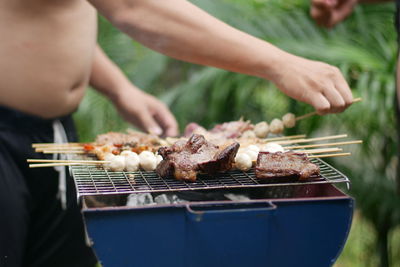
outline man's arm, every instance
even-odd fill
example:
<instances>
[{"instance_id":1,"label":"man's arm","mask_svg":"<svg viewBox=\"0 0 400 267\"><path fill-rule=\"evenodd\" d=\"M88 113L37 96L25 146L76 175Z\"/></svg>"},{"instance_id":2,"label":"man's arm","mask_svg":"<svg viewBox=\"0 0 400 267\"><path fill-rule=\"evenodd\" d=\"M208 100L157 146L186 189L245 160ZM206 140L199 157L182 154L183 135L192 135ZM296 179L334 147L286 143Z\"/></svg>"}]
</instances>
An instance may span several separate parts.
<instances>
[{"instance_id":1,"label":"man's arm","mask_svg":"<svg viewBox=\"0 0 400 267\"><path fill-rule=\"evenodd\" d=\"M357 4L366 3L376 3L391 2L394 0L312 0L311 5L310 13L313 18L317 23L319 25L327 28L331 28L347 18L353 11Z\"/></svg>"},{"instance_id":2,"label":"man's arm","mask_svg":"<svg viewBox=\"0 0 400 267\"><path fill-rule=\"evenodd\" d=\"M145 131L159 135L163 134L167 136L175 136L179 133L176 121L174 117L164 103L158 100L154 97L145 93L131 83L120 70L104 53L98 45L95 52L90 81L90 85L110 98L124 118Z\"/></svg>"},{"instance_id":3,"label":"man's arm","mask_svg":"<svg viewBox=\"0 0 400 267\"><path fill-rule=\"evenodd\" d=\"M260 77L273 81L284 93L296 99L313 105L320 114L343 111L352 101L351 92L346 82L338 69L323 63L304 59L287 53L275 47L270 44L231 27L208 14L187 1L181 0L89 0L102 14L116 26L136 40L153 49L172 57L182 60L199 64L207 65Z\"/></svg>"}]
</instances>

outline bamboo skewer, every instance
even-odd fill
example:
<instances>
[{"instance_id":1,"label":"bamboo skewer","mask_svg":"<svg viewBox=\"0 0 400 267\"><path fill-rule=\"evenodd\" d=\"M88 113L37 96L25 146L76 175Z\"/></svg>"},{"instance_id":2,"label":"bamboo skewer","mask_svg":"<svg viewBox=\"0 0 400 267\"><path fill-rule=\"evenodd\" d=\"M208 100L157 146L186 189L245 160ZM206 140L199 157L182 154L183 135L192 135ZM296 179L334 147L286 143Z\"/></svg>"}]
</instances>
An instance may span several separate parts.
<instances>
[{"instance_id":1,"label":"bamboo skewer","mask_svg":"<svg viewBox=\"0 0 400 267\"><path fill-rule=\"evenodd\" d=\"M94 164L101 164L108 163L111 161L91 160L66 160L48 159L27 159L27 162L30 163L80 163L87 164L85 163Z\"/></svg>"},{"instance_id":2,"label":"bamboo skewer","mask_svg":"<svg viewBox=\"0 0 400 267\"><path fill-rule=\"evenodd\" d=\"M61 146L55 145L53 146L37 147L35 147L35 151L40 152L40 151L52 149L53 150L58 150L75 149L80 149L80 150L84 149L83 146Z\"/></svg>"},{"instance_id":3,"label":"bamboo skewer","mask_svg":"<svg viewBox=\"0 0 400 267\"><path fill-rule=\"evenodd\" d=\"M315 112L311 112L298 117L297 116L295 120L298 121L312 116L317 115L318 115L317 111L313 111ZM355 98L352 103L354 103L361 102L362 100L362 98Z\"/></svg>"},{"instance_id":4,"label":"bamboo skewer","mask_svg":"<svg viewBox=\"0 0 400 267\"><path fill-rule=\"evenodd\" d=\"M308 156L308 158L320 158L333 157L350 156L351 154L350 152L346 152L344 153L328 154L312 155Z\"/></svg>"},{"instance_id":5,"label":"bamboo skewer","mask_svg":"<svg viewBox=\"0 0 400 267\"><path fill-rule=\"evenodd\" d=\"M341 148L327 148L325 149L318 149L302 150L294 150L294 152L299 153L311 154L320 153L336 152L340 152L344 150Z\"/></svg>"},{"instance_id":6,"label":"bamboo skewer","mask_svg":"<svg viewBox=\"0 0 400 267\"><path fill-rule=\"evenodd\" d=\"M86 144L91 144L89 143L33 143L32 146L34 148L47 147L58 146L63 147L76 146L80 146L80 147Z\"/></svg>"},{"instance_id":7,"label":"bamboo skewer","mask_svg":"<svg viewBox=\"0 0 400 267\"><path fill-rule=\"evenodd\" d=\"M347 136L347 134L343 134L341 135L337 135L321 137L313 138L301 139L297 139L285 141L279 141L275 143L282 145L283 144L301 143L311 142L318 141L328 140L333 139L346 138Z\"/></svg>"},{"instance_id":8,"label":"bamboo skewer","mask_svg":"<svg viewBox=\"0 0 400 267\"><path fill-rule=\"evenodd\" d=\"M75 163L63 163L59 162L61 163L43 163L33 164L29 164L29 168L33 168L48 167L64 166L79 165L89 165L91 164Z\"/></svg>"},{"instance_id":9,"label":"bamboo skewer","mask_svg":"<svg viewBox=\"0 0 400 267\"><path fill-rule=\"evenodd\" d=\"M44 151L40 151L44 154L87 154L85 153L90 154L90 152L87 152L83 150L75 151L71 150L67 151L69 150L46 150Z\"/></svg>"},{"instance_id":10,"label":"bamboo skewer","mask_svg":"<svg viewBox=\"0 0 400 267\"><path fill-rule=\"evenodd\" d=\"M352 144L360 144L364 142L361 140L355 140L353 141L347 141L341 142L327 143L315 144L305 145L291 146L287 146L283 148L285 149L296 149L307 148L311 148L327 146L345 145Z\"/></svg>"},{"instance_id":11,"label":"bamboo skewer","mask_svg":"<svg viewBox=\"0 0 400 267\"><path fill-rule=\"evenodd\" d=\"M287 140L293 139L304 138L307 136L303 134L299 135L285 136L270 138L263 139L263 141L268 141L266 142L275 141L279 141L289 139Z\"/></svg>"}]
</instances>

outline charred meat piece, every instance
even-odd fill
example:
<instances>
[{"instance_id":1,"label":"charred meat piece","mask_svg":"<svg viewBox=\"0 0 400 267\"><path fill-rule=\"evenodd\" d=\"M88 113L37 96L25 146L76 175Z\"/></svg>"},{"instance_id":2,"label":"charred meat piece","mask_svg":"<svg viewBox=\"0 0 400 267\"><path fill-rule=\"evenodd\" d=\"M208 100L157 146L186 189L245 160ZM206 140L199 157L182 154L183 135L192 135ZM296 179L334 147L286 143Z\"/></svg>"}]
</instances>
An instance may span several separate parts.
<instances>
[{"instance_id":1,"label":"charred meat piece","mask_svg":"<svg viewBox=\"0 0 400 267\"><path fill-rule=\"evenodd\" d=\"M309 178L314 175L319 175L320 173L319 167L315 164L311 163L305 154L301 153L289 152L278 152L274 153L264 152L260 152L258 155L256 167L255 171L256 177L262 179L266 178L289 177L296 177L300 180L304 180Z\"/></svg>"},{"instance_id":2,"label":"charred meat piece","mask_svg":"<svg viewBox=\"0 0 400 267\"><path fill-rule=\"evenodd\" d=\"M207 142L203 135L193 134L187 142L178 141L170 147L161 147L159 150L159 154L164 158L157 167L156 172L163 178L173 175L177 180L195 181L198 172L212 174L224 171L231 169L237 152L239 147L239 143L234 143L223 149L209 142Z\"/></svg>"}]
</instances>

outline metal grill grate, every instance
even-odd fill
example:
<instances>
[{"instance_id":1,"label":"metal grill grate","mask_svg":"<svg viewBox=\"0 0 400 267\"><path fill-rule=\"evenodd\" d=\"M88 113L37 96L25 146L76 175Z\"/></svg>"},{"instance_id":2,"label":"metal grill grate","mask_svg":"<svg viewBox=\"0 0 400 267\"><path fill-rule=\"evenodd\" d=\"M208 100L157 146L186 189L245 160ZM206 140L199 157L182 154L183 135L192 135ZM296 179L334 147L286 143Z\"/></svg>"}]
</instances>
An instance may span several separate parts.
<instances>
[{"instance_id":1,"label":"metal grill grate","mask_svg":"<svg viewBox=\"0 0 400 267\"><path fill-rule=\"evenodd\" d=\"M87 195L100 195L123 194L135 193L156 192L181 191L207 189L220 189L248 187L294 186L299 185L333 183L350 183L349 179L339 171L320 159L315 158L310 160L319 166L321 171L321 176L302 182L298 181L294 182L271 182L271 180L260 180L256 178L253 169L247 172L238 171L236 170L212 176L206 175L198 175L197 182L189 182L179 181L173 178L164 179L160 177L154 172L136 171L138 172L112 172L97 166L83 166L79 165L71 166L70 169L76 185L78 194L78 198Z\"/></svg>"}]
</instances>

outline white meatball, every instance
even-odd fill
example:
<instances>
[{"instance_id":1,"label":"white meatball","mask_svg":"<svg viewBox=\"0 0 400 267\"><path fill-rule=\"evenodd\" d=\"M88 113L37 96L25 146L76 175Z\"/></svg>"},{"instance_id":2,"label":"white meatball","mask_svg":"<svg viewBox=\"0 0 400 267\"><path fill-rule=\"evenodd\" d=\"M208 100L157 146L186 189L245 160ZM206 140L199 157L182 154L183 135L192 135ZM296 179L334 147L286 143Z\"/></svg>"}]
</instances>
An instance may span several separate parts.
<instances>
[{"instance_id":1,"label":"white meatball","mask_svg":"<svg viewBox=\"0 0 400 267\"><path fill-rule=\"evenodd\" d=\"M139 155L140 159L145 158L153 158L155 156L153 152L149 151L142 151Z\"/></svg>"},{"instance_id":2,"label":"white meatball","mask_svg":"<svg viewBox=\"0 0 400 267\"><path fill-rule=\"evenodd\" d=\"M104 165L105 168L110 168L110 164L112 160L115 156L114 154L110 153L106 153L101 160L104 160L110 162L105 164Z\"/></svg>"},{"instance_id":3,"label":"white meatball","mask_svg":"<svg viewBox=\"0 0 400 267\"><path fill-rule=\"evenodd\" d=\"M157 154L156 157L156 161L157 167L158 165L163 159L163 157L162 156Z\"/></svg>"},{"instance_id":4,"label":"white meatball","mask_svg":"<svg viewBox=\"0 0 400 267\"><path fill-rule=\"evenodd\" d=\"M261 148L261 151L264 152L276 153L277 152L284 152L284 150L282 146L278 144L274 143L270 142L272 143L268 143Z\"/></svg>"},{"instance_id":5,"label":"white meatball","mask_svg":"<svg viewBox=\"0 0 400 267\"><path fill-rule=\"evenodd\" d=\"M249 150L254 151L257 153L261 150L260 149L257 145L250 145L245 149Z\"/></svg>"},{"instance_id":6,"label":"white meatball","mask_svg":"<svg viewBox=\"0 0 400 267\"><path fill-rule=\"evenodd\" d=\"M259 138L266 138L268 134L270 129L269 128L269 124L268 126L267 122L260 122L255 125L254 131L255 135Z\"/></svg>"},{"instance_id":7,"label":"white meatball","mask_svg":"<svg viewBox=\"0 0 400 267\"><path fill-rule=\"evenodd\" d=\"M110 162L109 167L112 171L123 171L125 168L125 157L123 156L118 156L120 155L113 157Z\"/></svg>"},{"instance_id":8,"label":"white meatball","mask_svg":"<svg viewBox=\"0 0 400 267\"><path fill-rule=\"evenodd\" d=\"M133 154L134 154L138 155L136 153L129 150L125 150L121 152L120 155L123 156L129 156Z\"/></svg>"},{"instance_id":9,"label":"white meatball","mask_svg":"<svg viewBox=\"0 0 400 267\"><path fill-rule=\"evenodd\" d=\"M140 161L140 166L143 170L148 171L152 171L156 169L157 163L157 159L154 153L148 151L144 151L139 155Z\"/></svg>"},{"instance_id":10,"label":"white meatball","mask_svg":"<svg viewBox=\"0 0 400 267\"><path fill-rule=\"evenodd\" d=\"M291 113L289 113L285 114L282 118L282 121L285 127L288 128L293 128L296 124L296 122L295 115Z\"/></svg>"},{"instance_id":11,"label":"white meatball","mask_svg":"<svg viewBox=\"0 0 400 267\"><path fill-rule=\"evenodd\" d=\"M242 138L246 138L251 139L256 137L256 133L255 135L254 131L250 130L248 130L244 132L243 133L241 136Z\"/></svg>"},{"instance_id":12,"label":"white meatball","mask_svg":"<svg viewBox=\"0 0 400 267\"><path fill-rule=\"evenodd\" d=\"M235 164L236 168L240 170L245 171L249 170L252 166L252 161L248 154L242 153L239 154L237 154L235 158Z\"/></svg>"},{"instance_id":13,"label":"white meatball","mask_svg":"<svg viewBox=\"0 0 400 267\"><path fill-rule=\"evenodd\" d=\"M244 154L248 155L252 161L256 161L258 156L258 152L252 150L248 150L248 149L244 151Z\"/></svg>"},{"instance_id":14,"label":"white meatball","mask_svg":"<svg viewBox=\"0 0 400 267\"><path fill-rule=\"evenodd\" d=\"M106 153L104 157L104 160L109 161L110 161L116 156L114 154L110 153Z\"/></svg>"},{"instance_id":15,"label":"white meatball","mask_svg":"<svg viewBox=\"0 0 400 267\"><path fill-rule=\"evenodd\" d=\"M139 169L140 159L138 155L134 152L132 152L125 156L125 158L126 170L130 172L135 171L136 171Z\"/></svg>"},{"instance_id":16,"label":"white meatball","mask_svg":"<svg viewBox=\"0 0 400 267\"><path fill-rule=\"evenodd\" d=\"M270 124L270 132L274 134L279 134L283 132L284 128L284 126L281 120L277 119L273 119L271 123Z\"/></svg>"}]
</instances>

